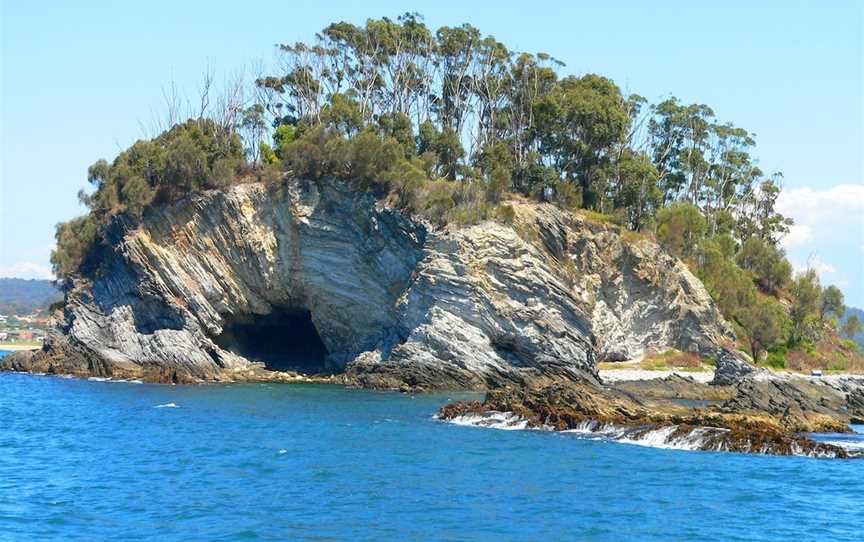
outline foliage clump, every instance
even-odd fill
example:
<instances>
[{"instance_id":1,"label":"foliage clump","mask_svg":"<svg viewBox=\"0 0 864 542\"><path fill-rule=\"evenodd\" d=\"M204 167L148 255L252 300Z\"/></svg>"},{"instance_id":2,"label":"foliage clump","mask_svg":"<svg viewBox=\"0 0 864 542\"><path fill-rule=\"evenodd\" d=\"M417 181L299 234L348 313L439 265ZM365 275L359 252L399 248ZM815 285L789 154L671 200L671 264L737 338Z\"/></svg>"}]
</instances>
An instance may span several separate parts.
<instances>
[{"instance_id":1,"label":"foliage clump","mask_svg":"<svg viewBox=\"0 0 864 542\"><path fill-rule=\"evenodd\" d=\"M104 160L99 160L88 168L88 180L93 188L92 193L79 191L79 199L89 210L89 214L58 225L56 235L57 246L50 257L55 273L61 277L68 277L81 271L99 239L99 232L114 215L123 213L135 219L140 217L149 204L171 202L202 190L228 186L245 163L242 143L236 132L225 129L210 119L197 119L176 125L157 137L149 140L140 140L124 151L110 164Z\"/></svg>"}]
</instances>

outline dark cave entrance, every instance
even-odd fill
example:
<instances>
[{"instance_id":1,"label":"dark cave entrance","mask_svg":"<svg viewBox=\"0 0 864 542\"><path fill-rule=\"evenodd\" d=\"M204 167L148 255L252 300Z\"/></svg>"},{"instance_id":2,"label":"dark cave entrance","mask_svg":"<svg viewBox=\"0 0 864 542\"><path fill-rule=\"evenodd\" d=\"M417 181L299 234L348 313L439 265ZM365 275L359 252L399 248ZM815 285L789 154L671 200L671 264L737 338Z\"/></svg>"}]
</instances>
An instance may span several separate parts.
<instances>
[{"instance_id":1,"label":"dark cave entrance","mask_svg":"<svg viewBox=\"0 0 864 542\"><path fill-rule=\"evenodd\" d=\"M223 325L223 333L217 337L215 342L222 348L233 352L253 361L263 362L269 370L291 370L304 374L320 374L325 372L325 359L328 353L311 318L311 312L304 309L282 308L274 308L271 313L264 315L242 315L227 317Z\"/></svg>"}]
</instances>

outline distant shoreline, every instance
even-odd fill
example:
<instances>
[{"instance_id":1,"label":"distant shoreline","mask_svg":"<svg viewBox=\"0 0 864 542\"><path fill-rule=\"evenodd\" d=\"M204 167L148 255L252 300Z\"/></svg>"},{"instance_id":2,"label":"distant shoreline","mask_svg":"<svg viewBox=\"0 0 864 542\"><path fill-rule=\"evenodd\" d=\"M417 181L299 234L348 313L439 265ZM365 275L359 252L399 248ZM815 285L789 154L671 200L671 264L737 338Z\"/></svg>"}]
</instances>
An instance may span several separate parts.
<instances>
[{"instance_id":1,"label":"distant shoreline","mask_svg":"<svg viewBox=\"0 0 864 542\"><path fill-rule=\"evenodd\" d=\"M4 344L0 343L0 351L10 351L8 352L20 351L37 350L42 347L39 345L9 344Z\"/></svg>"}]
</instances>

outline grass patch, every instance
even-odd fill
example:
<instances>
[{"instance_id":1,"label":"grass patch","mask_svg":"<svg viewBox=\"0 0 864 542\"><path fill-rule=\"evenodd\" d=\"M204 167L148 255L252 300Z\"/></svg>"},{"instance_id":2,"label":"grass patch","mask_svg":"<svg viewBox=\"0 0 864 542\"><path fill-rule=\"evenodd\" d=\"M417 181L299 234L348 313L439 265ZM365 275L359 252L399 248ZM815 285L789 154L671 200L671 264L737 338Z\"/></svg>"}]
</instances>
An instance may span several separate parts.
<instances>
[{"instance_id":1,"label":"grass patch","mask_svg":"<svg viewBox=\"0 0 864 542\"><path fill-rule=\"evenodd\" d=\"M644 240L651 240L651 237L649 235L642 232L634 231L625 228L621 230L620 235L624 240L631 244Z\"/></svg>"},{"instance_id":2,"label":"grass patch","mask_svg":"<svg viewBox=\"0 0 864 542\"><path fill-rule=\"evenodd\" d=\"M673 349L668 349L660 354L652 356L648 356L640 362L639 367L644 370L658 371L669 370L675 370L697 372L705 370L704 364L702 358L697 354L690 352L683 352Z\"/></svg>"},{"instance_id":3,"label":"grass patch","mask_svg":"<svg viewBox=\"0 0 864 542\"><path fill-rule=\"evenodd\" d=\"M591 222L607 225L613 225L615 224L612 217L609 215L586 209L579 209L578 214L587 220Z\"/></svg>"},{"instance_id":4,"label":"grass patch","mask_svg":"<svg viewBox=\"0 0 864 542\"><path fill-rule=\"evenodd\" d=\"M640 362L639 368L645 370L657 371L668 370L669 367L664 360L660 359L652 358L648 358L650 359L645 359Z\"/></svg>"},{"instance_id":5,"label":"grass patch","mask_svg":"<svg viewBox=\"0 0 864 542\"><path fill-rule=\"evenodd\" d=\"M638 364L632 362L628 362L599 362L597 365L598 370L616 370L631 369L638 368Z\"/></svg>"}]
</instances>

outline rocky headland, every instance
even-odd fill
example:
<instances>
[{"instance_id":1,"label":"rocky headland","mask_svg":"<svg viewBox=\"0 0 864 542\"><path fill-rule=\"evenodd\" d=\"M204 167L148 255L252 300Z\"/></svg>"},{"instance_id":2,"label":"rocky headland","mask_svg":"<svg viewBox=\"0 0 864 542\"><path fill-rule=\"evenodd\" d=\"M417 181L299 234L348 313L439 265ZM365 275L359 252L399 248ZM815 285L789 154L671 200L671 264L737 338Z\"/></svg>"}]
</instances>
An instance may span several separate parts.
<instances>
[{"instance_id":1,"label":"rocky headland","mask_svg":"<svg viewBox=\"0 0 864 542\"><path fill-rule=\"evenodd\" d=\"M755 371L733 347L736 337L699 280L684 265L653 242L545 203L512 200L513 218L467 226L439 227L396 210L379 199L336 180L287 179L279 182L238 184L224 191L209 191L148 210L139 223L116 216L106 231L111 244L96 275L68 284L64 308L41 351L17 353L0 359L0 369L93 377L180 383L216 381L326 381L371 388L429 391L443 389L489 390L485 402L449 404L440 418L452 419L506 412L530 426L562 430L621 431L631 439L653 432L667 442L696 439L706 449L845 456L845 451L798 436L809 431L847 431L850 420L864 418L864 393L858 380L832 386L790 382ZM596 363L631 359L669 349L693 353L717 364L713 384L668 380L603 384ZM693 409L670 400L683 397L716 403Z\"/></svg>"},{"instance_id":2,"label":"rocky headland","mask_svg":"<svg viewBox=\"0 0 864 542\"><path fill-rule=\"evenodd\" d=\"M3 366L44 372L182 382L233 379L256 366L255 342L285 343L285 327L308 329L307 336L290 337L295 342L321 341L323 349L306 372L342 375L348 383L378 388L479 389L545 378L597 379L596 361L628 359L668 347L716 358L735 337L700 282L678 261L649 240L625 240L614 227L594 223L545 203L515 202L512 224L490 221L467 227L435 227L389 208L369 194L352 190L339 181L240 184L224 192L212 191L150 210L138 225L116 218L108 230L111 246L95 279L78 279L67 292L64 312L43 350L31 356L12 356ZM273 330L272 337L243 334L243 325Z\"/></svg>"}]
</instances>

